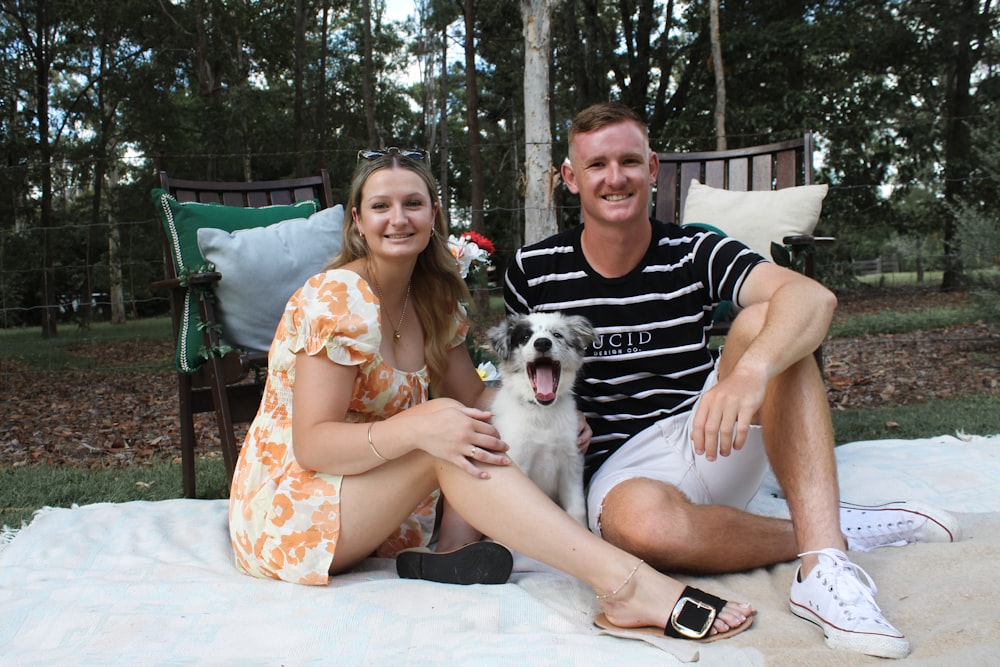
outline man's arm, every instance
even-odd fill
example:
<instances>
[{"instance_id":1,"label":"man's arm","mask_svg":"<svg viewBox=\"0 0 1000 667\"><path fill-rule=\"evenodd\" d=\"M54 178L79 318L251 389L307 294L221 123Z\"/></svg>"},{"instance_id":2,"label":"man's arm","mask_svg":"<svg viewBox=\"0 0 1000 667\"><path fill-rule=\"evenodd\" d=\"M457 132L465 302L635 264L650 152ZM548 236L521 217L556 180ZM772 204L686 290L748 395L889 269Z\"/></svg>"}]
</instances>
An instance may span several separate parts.
<instances>
[{"instance_id":1,"label":"man's arm","mask_svg":"<svg viewBox=\"0 0 1000 667\"><path fill-rule=\"evenodd\" d=\"M818 283L793 271L767 263L760 263L749 272L739 293L739 304L744 307L763 305L766 309L760 329L752 339L746 342L741 355L731 344L725 348L719 367L719 383L702 396L692 423L692 439L696 453L714 461L717 455L727 456L733 449L740 449L764 401L768 383L794 364L810 356L824 339L836 306L836 296Z\"/></svg>"},{"instance_id":2,"label":"man's arm","mask_svg":"<svg viewBox=\"0 0 1000 667\"><path fill-rule=\"evenodd\" d=\"M765 368L767 380L772 379L797 361L811 354L821 345L828 331L837 303L836 295L816 281L792 270L768 263L762 263L755 266L746 278L738 296L738 302L741 307L762 303L767 304L767 312L763 328L738 361L737 365L747 364Z\"/></svg>"}]
</instances>

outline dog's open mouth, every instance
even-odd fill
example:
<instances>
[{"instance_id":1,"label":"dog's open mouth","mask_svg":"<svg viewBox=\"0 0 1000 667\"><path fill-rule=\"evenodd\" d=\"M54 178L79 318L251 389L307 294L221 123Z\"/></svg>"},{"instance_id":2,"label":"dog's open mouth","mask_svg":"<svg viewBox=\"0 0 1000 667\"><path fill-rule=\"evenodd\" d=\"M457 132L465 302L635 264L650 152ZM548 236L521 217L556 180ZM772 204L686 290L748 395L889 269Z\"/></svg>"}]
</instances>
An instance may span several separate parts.
<instances>
[{"instance_id":1,"label":"dog's open mouth","mask_svg":"<svg viewBox=\"0 0 1000 667\"><path fill-rule=\"evenodd\" d=\"M555 400L561 371L560 363L550 358L540 358L527 363L527 372L529 380L534 391L536 402L546 406Z\"/></svg>"}]
</instances>

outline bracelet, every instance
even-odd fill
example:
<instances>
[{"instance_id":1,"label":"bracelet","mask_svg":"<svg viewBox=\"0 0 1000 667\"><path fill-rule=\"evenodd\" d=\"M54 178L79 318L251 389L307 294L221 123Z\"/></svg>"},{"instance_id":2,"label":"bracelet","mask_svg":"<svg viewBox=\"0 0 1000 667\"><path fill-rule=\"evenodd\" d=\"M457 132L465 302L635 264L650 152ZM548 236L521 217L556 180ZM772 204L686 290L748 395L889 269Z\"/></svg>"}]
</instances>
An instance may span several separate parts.
<instances>
[{"instance_id":1,"label":"bracelet","mask_svg":"<svg viewBox=\"0 0 1000 667\"><path fill-rule=\"evenodd\" d=\"M381 455L376 448L373 442L372 435L372 429L375 422L370 422L367 433L368 444L369 444L371 450L375 455L379 459L383 462L388 462L388 459Z\"/></svg>"}]
</instances>

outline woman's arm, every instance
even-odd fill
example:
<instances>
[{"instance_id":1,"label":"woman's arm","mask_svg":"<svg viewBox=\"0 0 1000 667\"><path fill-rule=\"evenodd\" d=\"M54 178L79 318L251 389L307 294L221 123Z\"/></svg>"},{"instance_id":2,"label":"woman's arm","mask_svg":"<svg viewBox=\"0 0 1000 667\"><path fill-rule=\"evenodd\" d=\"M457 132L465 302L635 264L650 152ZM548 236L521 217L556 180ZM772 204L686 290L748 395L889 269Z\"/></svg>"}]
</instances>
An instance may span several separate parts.
<instances>
[{"instance_id":1,"label":"woman's arm","mask_svg":"<svg viewBox=\"0 0 1000 667\"><path fill-rule=\"evenodd\" d=\"M487 387L473 365L467 349L463 344L449 349L448 358L448 370L441 384L442 395L459 401L465 405L487 411L491 410L496 392L495 388Z\"/></svg>"},{"instance_id":2,"label":"woman's arm","mask_svg":"<svg viewBox=\"0 0 1000 667\"><path fill-rule=\"evenodd\" d=\"M357 372L356 368L335 363L322 355L312 356L300 351L296 358L292 421L294 452L297 462L305 469L346 475L359 474L418 449L450 462L479 477L489 477L488 473L469 460L474 446L477 450L476 462L505 466L510 460L503 454L507 447L500 442L496 429L489 423L489 413L448 399L435 399L408 409L389 419L371 424L353 424L345 421Z\"/></svg>"}]
</instances>

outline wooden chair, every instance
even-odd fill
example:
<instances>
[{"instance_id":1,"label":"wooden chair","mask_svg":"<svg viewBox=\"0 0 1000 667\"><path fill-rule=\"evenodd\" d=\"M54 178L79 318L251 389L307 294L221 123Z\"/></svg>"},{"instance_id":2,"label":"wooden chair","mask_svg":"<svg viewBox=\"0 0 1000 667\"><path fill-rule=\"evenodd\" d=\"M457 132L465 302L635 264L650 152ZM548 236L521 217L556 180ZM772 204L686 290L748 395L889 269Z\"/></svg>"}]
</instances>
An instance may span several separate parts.
<instances>
[{"instance_id":1,"label":"wooden chair","mask_svg":"<svg viewBox=\"0 0 1000 667\"><path fill-rule=\"evenodd\" d=\"M711 187L736 191L776 190L796 186L813 184L813 145L811 132L805 132L802 138L744 148L721 151L658 153L659 165L656 188L654 217L662 221L680 223L692 179L696 179ZM796 235L781 238L784 244L791 247L793 256L803 255L803 273L811 277L815 276L814 254L808 248L829 245L835 242L835 238L807 235Z\"/></svg>"},{"instance_id":2,"label":"wooden chair","mask_svg":"<svg viewBox=\"0 0 1000 667\"><path fill-rule=\"evenodd\" d=\"M184 493L185 497L195 497L195 447L194 414L214 411L219 432L227 478L231 480L241 443L236 440L233 424L251 421L258 410L266 374L267 352L232 351L221 357L213 356L194 374L177 372ZM175 179L162 170L158 174L158 185L181 202L216 203L243 208L287 204L309 199L317 199L323 209L333 205L328 173L323 169L318 175L304 178L254 182L216 182ZM181 313L189 285L212 286L223 277L219 272L189 274L183 281L177 276L168 240L164 233L165 279L154 283L153 288L168 289L175 342L181 334ZM201 330L206 349L218 349L220 338L213 304L210 299L200 299L200 314L203 322L210 325Z\"/></svg>"},{"instance_id":3,"label":"wooden chair","mask_svg":"<svg viewBox=\"0 0 1000 667\"><path fill-rule=\"evenodd\" d=\"M811 132L805 132L801 138L745 148L717 151L658 153L659 165L656 187L654 218L663 221L680 223L693 178L713 188L744 192L751 191L778 190L796 186L813 185L813 144ZM814 247L831 245L836 241L832 237L799 234L780 238L781 243L788 247L791 260L807 276L815 278ZM722 318L713 328L712 335L725 335L729 324ZM818 348L816 357L822 368L822 351Z\"/></svg>"}]
</instances>

